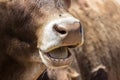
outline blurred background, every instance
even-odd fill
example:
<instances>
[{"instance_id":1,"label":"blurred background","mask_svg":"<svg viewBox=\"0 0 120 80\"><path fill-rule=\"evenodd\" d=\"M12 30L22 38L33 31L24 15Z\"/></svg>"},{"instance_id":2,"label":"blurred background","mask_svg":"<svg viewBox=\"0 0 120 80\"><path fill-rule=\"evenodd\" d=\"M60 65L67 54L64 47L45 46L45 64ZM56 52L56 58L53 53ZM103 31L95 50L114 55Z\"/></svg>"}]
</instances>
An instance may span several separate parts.
<instances>
[{"instance_id":1,"label":"blurred background","mask_svg":"<svg viewBox=\"0 0 120 80\"><path fill-rule=\"evenodd\" d=\"M85 36L85 42L83 46L72 51L75 52L75 53L78 65L78 67L76 70L80 72L80 75L78 79L75 80L120 80L120 65L119 65L120 63L119 58L120 60L119 54L120 44L119 46L120 36L120 0L72 0L72 4L70 10L69 10L73 15L79 19L80 19L81 23L84 28ZM79 67L79 71L78 69Z\"/></svg>"}]
</instances>

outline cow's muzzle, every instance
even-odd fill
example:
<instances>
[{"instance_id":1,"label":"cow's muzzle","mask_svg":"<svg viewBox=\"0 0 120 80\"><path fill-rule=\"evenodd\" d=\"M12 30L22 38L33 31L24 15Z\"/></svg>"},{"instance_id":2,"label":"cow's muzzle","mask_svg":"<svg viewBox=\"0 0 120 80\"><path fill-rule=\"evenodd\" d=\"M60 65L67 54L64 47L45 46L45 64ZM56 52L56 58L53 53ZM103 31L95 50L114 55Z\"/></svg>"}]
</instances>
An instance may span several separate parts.
<instances>
[{"instance_id":1,"label":"cow's muzzle","mask_svg":"<svg viewBox=\"0 0 120 80\"><path fill-rule=\"evenodd\" d=\"M58 36L60 36L62 42L62 46L68 46L72 47L73 46L82 45L84 42L84 33L83 28L80 22L75 22L71 24L67 24L64 26L57 24L55 24L53 28L54 28L54 30Z\"/></svg>"}]
</instances>

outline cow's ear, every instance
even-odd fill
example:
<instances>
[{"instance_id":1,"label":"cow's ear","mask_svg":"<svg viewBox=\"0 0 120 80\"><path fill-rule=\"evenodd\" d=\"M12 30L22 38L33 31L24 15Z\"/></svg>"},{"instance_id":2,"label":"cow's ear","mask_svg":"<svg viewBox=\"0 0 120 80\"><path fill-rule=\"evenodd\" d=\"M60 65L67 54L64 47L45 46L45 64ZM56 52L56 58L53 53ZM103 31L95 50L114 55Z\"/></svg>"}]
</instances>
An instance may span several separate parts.
<instances>
[{"instance_id":1,"label":"cow's ear","mask_svg":"<svg viewBox=\"0 0 120 80\"><path fill-rule=\"evenodd\" d=\"M69 7L70 9L71 4L71 0L64 0L65 4L68 10Z\"/></svg>"}]
</instances>

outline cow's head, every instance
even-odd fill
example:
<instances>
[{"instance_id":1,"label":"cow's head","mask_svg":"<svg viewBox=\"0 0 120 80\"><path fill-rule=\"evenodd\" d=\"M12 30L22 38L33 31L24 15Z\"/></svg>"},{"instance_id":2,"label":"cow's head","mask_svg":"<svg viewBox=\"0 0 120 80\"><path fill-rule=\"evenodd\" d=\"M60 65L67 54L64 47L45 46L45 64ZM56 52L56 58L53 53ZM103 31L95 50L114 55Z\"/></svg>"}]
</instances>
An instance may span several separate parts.
<instances>
[{"instance_id":1,"label":"cow's head","mask_svg":"<svg viewBox=\"0 0 120 80\"><path fill-rule=\"evenodd\" d=\"M82 42L83 44L83 38L82 27L80 21L69 14L67 10L69 6L70 4L70 0L55 0L51 1L45 0L47 1L46 4L48 5L44 5L43 10L45 12L47 19L41 27L39 27L36 34L38 39L37 46L39 49L39 53L44 63L48 66L54 67L59 66L64 66L69 65L72 61L73 58L71 52L69 50L70 47L74 46L81 45ZM68 6L66 6L67 4ZM42 26L42 30L41 28ZM52 4L54 5L51 5ZM46 6L48 7L45 7Z\"/></svg>"},{"instance_id":2,"label":"cow's head","mask_svg":"<svg viewBox=\"0 0 120 80\"><path fill-rule=\"evenodd\" d=\"M46 65L49 67L63 67L69 65L73 59L73 57L70 51L69 52L69 48L80 45L83 43L83 29L79 20L74 17L70 14L69 15L68 9L70 5L71 1L69 0L12 0L10 4L11 6L11 3L13 7L11 12L12 16L16 16L11 19L15 18L16 23L14 24L17 25L18 25L13 32L17 35L17 37L21 39L23 41L27 42L31 47L25 52L21 52L27 54L27 53L31 53L30 50L31 49L35 49L39 50L39 54L41 58L45 65ZM34 52L35 50L31 50L33 55ZM12 1L17 4L13 5ZM34 45L31 43L35 43L36 45L32 46ZM21 50L22 51L26 50L25 49ZM18 50L17 48L16 50Z\"/></svg>"}]
</instances>

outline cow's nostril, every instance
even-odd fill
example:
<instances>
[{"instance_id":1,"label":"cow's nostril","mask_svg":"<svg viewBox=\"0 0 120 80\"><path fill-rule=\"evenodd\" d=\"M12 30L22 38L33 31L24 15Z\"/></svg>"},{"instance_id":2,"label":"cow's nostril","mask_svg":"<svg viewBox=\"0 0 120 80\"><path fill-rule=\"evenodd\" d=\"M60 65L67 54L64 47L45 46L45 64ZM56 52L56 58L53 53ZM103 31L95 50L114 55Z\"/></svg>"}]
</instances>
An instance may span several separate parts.
<instances>
[{"instance_id":1,"label":"cow's nostril","mask_svg":"<svg viewBox=\"0 0 120 80\"><path fill-rule=\"evenodd\" d=\"M59 26L56 24L55 24L53 28L54 28L54 30L62 35L65 35L67 32L64 28Z\"/></svg>"}]
</instances>

